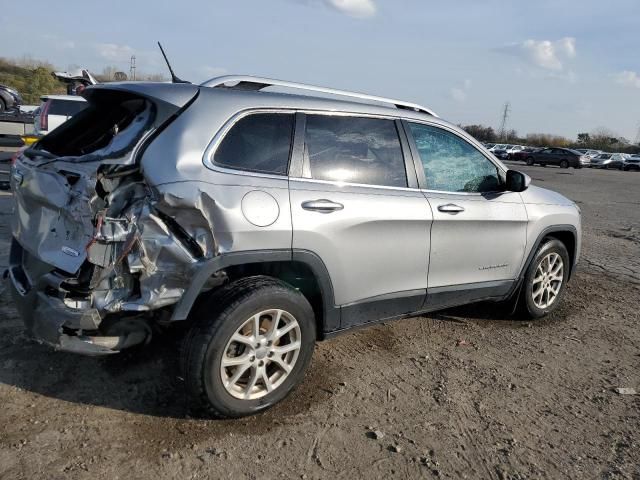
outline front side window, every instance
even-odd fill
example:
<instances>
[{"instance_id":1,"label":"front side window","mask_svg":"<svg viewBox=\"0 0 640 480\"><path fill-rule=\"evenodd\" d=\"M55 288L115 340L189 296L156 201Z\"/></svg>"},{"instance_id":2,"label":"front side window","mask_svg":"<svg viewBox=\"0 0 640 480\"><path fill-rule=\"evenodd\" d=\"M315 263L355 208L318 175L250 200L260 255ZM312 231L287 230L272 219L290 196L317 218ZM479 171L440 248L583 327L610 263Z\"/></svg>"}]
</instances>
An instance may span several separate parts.
<instances>
[{"instance_id":1,"label":"front side window","mask_svg":"<svg viewBox=\"0 0 640 480\"><path fill-rule=\"evenodd\" d=\"M410 129L413 134L425 175L427 189L431 190L451 192L489 192L501 190L501 181L498 168L468 142L454 134L443 129L421 124L409 123Z\"/></svg>"},{"instance_id":2,"label":"front side window","mask_svg":"<svg viewBox=\"0 0 640 480\"><path fill-rule=\"evenodd\" d=\"M282 175L287 175L292 140L294 120L294 114L280 113L257 113L244 117L233 125L216 150L213 160L214 164L222 167L255 172Z\"/></svg>"},{"instance_id":3,"label":"front side window","mask_svg":"<svg viewBox=\"0 0 640 480\"><path fill-rule=\"evenodd\" d=\"M305 161L308 166L312 179L385 186L407 187L407 179L403 153L394 120L324 115L307 115L305 138Z\"/></svg>"}]
</instances>

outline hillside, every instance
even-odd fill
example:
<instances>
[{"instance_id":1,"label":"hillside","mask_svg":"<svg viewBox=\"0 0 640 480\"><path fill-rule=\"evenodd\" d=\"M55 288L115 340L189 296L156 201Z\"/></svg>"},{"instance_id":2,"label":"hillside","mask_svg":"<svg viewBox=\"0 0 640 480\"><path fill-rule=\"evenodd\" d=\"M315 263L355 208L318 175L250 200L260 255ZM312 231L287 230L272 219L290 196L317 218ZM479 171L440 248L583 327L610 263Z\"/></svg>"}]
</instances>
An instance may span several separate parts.
<instances>
[{"instance_id":1,"label":"hillside","mask_svg":"<svg viewBox=\"0 0 640 480\"><path fill-rule=\"evenodd\" d=\"M66 93L66 87L52 76L53 66L44 64L32 68L19 65L13 61L4 58L0 58L0 84L6 85L14 88L18 90L22 96L25 104L35 105L40 104L40 95L56 93L61 94Z\"/></svg>"}]
</instances>

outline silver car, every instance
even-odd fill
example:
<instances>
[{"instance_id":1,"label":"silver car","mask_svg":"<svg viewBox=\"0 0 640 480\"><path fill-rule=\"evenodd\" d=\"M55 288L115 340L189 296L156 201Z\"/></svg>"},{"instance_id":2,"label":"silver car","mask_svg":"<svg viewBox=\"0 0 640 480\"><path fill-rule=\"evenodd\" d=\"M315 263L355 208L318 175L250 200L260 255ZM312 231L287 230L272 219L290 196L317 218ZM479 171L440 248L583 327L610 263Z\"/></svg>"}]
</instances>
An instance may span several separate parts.
<instances>
[{"instance_id":1,"label":"silver car","mask_svg":"<svg viewBox=\"0 0 640 480\"><path fill-rule=\"evenodd\" d=\"M626 157L626 155L621 153L602 153L591 159L591 164L589 165L593 168L598 168L609 169L611 168L622 169L624 160Z\"/></svg>"},{"instance_id":2,"label":"silver car","mask_svg":"<svg viewBox=\"0 0 640 480\"><path fill-rule=\"evenodd\" d=\"M529 176L506 168L477 141L424 106L396 100L264 78L226 76L199 85L150 83L108 84L88 87L83 94L90 106L19 155L11 171L15 211L8 277L16 304L30 335L60 350L95 355L111 354L149 341L152 335L174 324L187 324L188 332L184 340L183 375L193 410L212 416L237 417L261 411L285 397L302 378L317 342L358 326L479 301L509 302L529 318L543 317L557 308L578 260L581 246L580 212L574 202L554 192L531 185Z\"/></svg>"},{"instance_id":3,"label":"silver car","mask_svg":"<svg viewBox=\"0 0 640 480\"><path fill-rule=\"evenodd\" d=\"M634 154L632 155L628 155L623 161L623 170L628 171L640 171L640 154Z\"/></svg>"}]
</instances>

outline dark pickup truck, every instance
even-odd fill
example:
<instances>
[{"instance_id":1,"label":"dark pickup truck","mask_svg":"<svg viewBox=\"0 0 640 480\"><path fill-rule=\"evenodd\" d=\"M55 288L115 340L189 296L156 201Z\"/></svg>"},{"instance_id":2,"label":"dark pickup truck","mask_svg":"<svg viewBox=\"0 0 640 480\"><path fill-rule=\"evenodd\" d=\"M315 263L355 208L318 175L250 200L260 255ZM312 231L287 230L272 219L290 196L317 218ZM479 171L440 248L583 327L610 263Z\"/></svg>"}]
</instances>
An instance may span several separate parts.
<instances>
[{"instance_id":1,"label":"dark pickup truck","mask_svg":"<svg viewBox=\"0 0 640 480\"><path fill-rule=\"evenodd\" d=\"M546 148L533 152L529 152L525 159L528 166L529 165L538 164L542 166L551 165L556 165L562 168L567 168L571 167L576 168L581 168L584 166L589 166L590 162L589 158L574 150L565 148L555 148Z\"/></svg>"}]
</instances>

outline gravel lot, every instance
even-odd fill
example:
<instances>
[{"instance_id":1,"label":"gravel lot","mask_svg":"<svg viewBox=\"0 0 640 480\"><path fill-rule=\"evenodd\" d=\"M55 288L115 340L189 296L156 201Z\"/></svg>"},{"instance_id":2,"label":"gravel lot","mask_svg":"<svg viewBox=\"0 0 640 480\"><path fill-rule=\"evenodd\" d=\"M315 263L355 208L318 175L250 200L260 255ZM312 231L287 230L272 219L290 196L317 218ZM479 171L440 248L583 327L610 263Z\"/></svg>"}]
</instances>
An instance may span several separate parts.
<instances>
[{"instance_id":1,"label":"gravel lot","mask_svg":"<svg viewBox=\"0 0 640 480\"><path fill-rule=\"evenodd\" d=\"M584 216L583 257L561 308L551 318L531 323L511 320L492 305L476 305L363 329L318 345L305 383L284 402L260 416L234 421L189 419L177 372L175 341L164 337L142 352L97 359L56 353L27 340L3 284L0 304L0 478L130 479L181 478L405 478L410 477L508 479L549 478L640 478L640 395L622 395L614 390L619 387L640 388L640 173L566 169L517 166L531 175L537 185L560 191L580 204ZM0 247L7 252L10 197L0 196ZM0 260L3 270L7 262L5 252Z\"/></svg>"}]
</instances>

